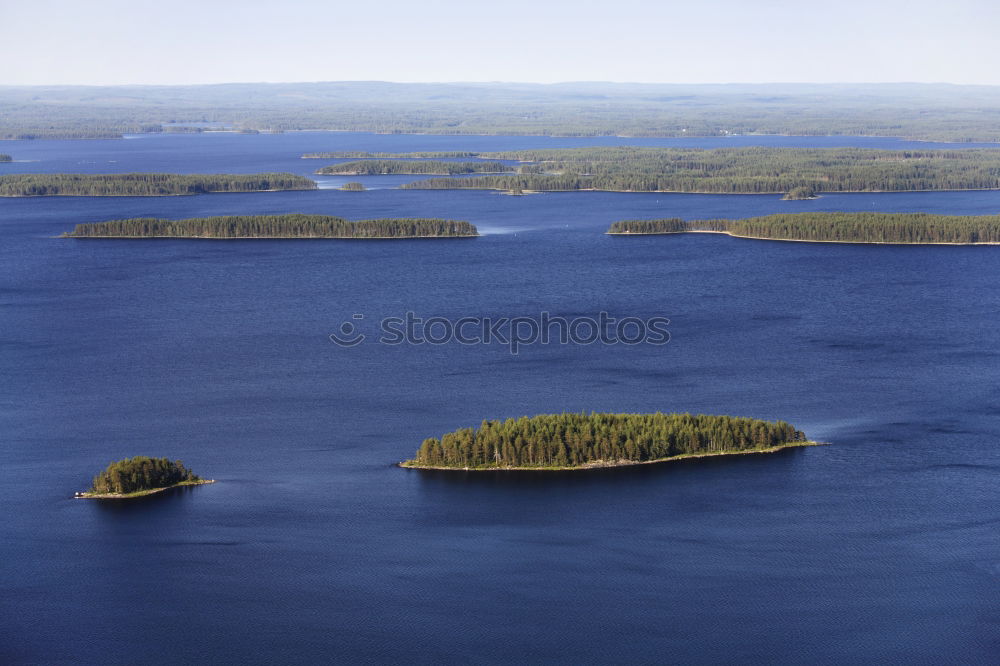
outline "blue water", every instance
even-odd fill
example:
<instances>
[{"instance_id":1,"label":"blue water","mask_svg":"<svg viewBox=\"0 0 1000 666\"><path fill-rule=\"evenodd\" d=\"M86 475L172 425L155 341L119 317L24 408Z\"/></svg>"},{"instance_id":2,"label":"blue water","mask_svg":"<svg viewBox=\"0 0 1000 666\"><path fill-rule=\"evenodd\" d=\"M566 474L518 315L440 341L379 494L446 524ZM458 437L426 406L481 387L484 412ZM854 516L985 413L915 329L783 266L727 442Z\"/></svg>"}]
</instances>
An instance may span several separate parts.
<instances>
[{"instance_id":1,"label":"blue water","mask_svg":"<svg viewBox=\"0 0 1000 666\"><path fill-rule=\"evenodd\" d=\"M990 247L847 246L750 241L711 235L621 238L601 234L612 220L645 216L730 217L793 210L859 210L997 213L1000 192L831 195L814 201L783 202L776 196L565 193L512 197L490 193L380 189L154 198L0 199L0 494L0 661L7 663L378 662L857 663L994 663L1000 648L1000 545L998 541L1000 250ZM786 419L828 445L767 456L694 461L642 468L542 475L415 472L394 468L428 436L498 417L593 408L600 411L691 411ZM556 138L297 135L158 137L121 141L13 143L3 151L41 161L8 165L21 170L61 171L73 160L102 165L92 170L250 171L316 168L297 156L309 150L444 150L530 147ZM323 212L349 217L440 216L472 220L485 234L473 240L372 241L81 241L50 238L80 222L139 215L169 216L288 211ZM515 357L502 345L386 346L370 340L350 350L335 346L327 336L348 319L370 334L384 316L480 316L595 315L603 309L615 316L670 317L669 345L526 346ZM70 500L107 461L137 454L170 455L219 483L122 504Z\"/></svg>"}]
</instances>

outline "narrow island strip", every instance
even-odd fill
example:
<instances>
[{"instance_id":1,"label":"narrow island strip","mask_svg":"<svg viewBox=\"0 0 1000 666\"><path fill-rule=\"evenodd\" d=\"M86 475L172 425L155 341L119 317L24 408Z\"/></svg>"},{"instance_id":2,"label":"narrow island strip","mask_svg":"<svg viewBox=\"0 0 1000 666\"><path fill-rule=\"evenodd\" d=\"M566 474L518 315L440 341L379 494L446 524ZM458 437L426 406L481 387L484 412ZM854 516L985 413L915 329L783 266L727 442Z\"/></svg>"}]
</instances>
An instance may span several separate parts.
<instances>
[{"instance_id":1,"label":"narrow island strip","mask_svg":"<svg viewBox=\"0 0 1000 666\"><path fill-rule=\"evenodd\" d=\"M398 463L403 468L479 471L559 471L643 465L699 457L775 452L786 448L818 445L788 423L719 415L672 414L656 412L649 414L576 413L548 414L516 419L483 421L479 428L465 428L423 442L413 459Z\"/></svg>"},{"instance_id":2,"label":"narrow island strip","mask_svg":"<svg viewBox=\"0 0 1000 666\"><path fill-rule=\"evenodd\" d=\"M828 213L810 213L780 214L740 219L714 219L685 221L679 218L619 221L612 224L607 233L620 236L692 233L719 233L741 238L784 241L874 244L907 244L984 245L1000 244L1000 215L960 216L917 213L832 212Z\"/></svg>"},{"instance_id":3,"label":"narrow island strip","mask_svg":"<svg viewBox=\"0 0 1000 666\"><path fill-rule=\"evenodd\" d=\"M5 163L14 161L11 155L3 153L0 153L0 163Z\"/></svg>"},{"instance_id":4,"label":"narrow island strip","mask_svg":"<svg viewBox=\"0 0 1000 666\"><path fill-rule=\"evenodd\" d=\"M386 160L365 160L345 162L320 168L316 173L320 175L437 175L446 176L477 173L488 174L505 173L513 170L501 161L459 162L450 162L433 160L423 161L384 159Z\"/></svg>"},{"instance_id":5,"label":"narrow island strip","mask_svg":"<svg viewBox=\"0 0 1000 666\"><path fill-rule=\"evenodd\" d=\"M292 213L278 215L225 216L176 220L153 218L136 218L94 223L78 224L73 231L62 234L61 238L127 238L132 239L155 238L228 239L385 239L478 237L478 229L470 222L438 219L408 218L351 221L335 216Z\"/></svg>"},{"instance_id":6,"label":"narrow island strip","mask_svg":"<svg viewBox=\"0 0 1000 666\"><path fill-rule=\"evenodd\" d=\"M302 159L420 159L469 158L478 158L481 153L472 151L439 151L395 152L345 151L333 151L331 152L316 152L306 153L301 156Z\"/></svg>"},{"instance_id":7,"label":"narrow island strip","mask_svg":"<svg viewBox=\"0 0 1000 666\"><path fill-rule=\"evenodd\" d=\"M203 479L185 467L181 460L171 461L167 458L150 458L143 455L110 463L104 471L96 475L89 490L75 493L74 497L78 499L129 499L147 496L175 487L201 485L215 483L213 479Z\"/></svg>"},{"instance_id":8,"label":"narrow island strip","mask_svg":"<svg viewBox=\"0 0 1000 666\"><path fill-rule=\"evenodd\" d=\"M80 196L172 196L217 193L241 193L304 190L314 190L318 188L317 183L309 178L289 173L239 174L175 174L153 173L103 174L16 174L0 176L0 197Z\"/></svg>"}]
</instances>

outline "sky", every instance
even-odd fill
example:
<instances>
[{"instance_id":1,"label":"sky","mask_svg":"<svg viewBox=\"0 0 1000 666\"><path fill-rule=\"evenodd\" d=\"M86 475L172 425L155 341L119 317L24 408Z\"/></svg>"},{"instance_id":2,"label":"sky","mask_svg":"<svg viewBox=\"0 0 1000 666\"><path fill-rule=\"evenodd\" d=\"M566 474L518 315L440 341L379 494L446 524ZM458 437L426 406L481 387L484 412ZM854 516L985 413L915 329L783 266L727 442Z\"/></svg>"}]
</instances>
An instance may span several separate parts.
<instances>
[{"instance_id":1,"label":"sky","mask_svg":"<svg viewBox=\"0 0 1000 666\"><path fill-rule=\"evenodd\" d=\"M369 80L409 82L482 81L554 82L593 81L688 83L779 82L941 82L1000 85L1000 49L995 34L1000 25L1000 3L996 0L841 0L821 3L804 0L602 0L459 0L162 0L0 0L0 84L171 84Z\"/></svg>"}]
</instances>

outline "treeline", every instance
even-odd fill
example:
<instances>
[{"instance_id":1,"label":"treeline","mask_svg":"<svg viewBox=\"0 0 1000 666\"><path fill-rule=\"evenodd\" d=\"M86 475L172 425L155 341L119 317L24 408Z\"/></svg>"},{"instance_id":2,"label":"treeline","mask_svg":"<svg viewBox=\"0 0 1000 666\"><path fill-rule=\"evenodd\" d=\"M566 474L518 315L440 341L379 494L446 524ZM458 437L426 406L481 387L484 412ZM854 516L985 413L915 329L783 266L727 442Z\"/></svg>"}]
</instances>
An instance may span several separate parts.
<instances>
[{"instance_id":1,"label":"treeline","mask_svg":"<svg viewBox=\"0 0 1000 666\"><path fill-rule=\"evenodd\" d=\"M338 217L322 215L285 214L278 215L226 216L177 220L150 218L134 218L97 223L77 224L72 233L65 233L62 237L85 238L145 238L168 237L203 238L401 238L428 237L463 237L479 235L476 227L469 222L438 219L379 219L351 221Z\"/></svg>"},{"instance_id":2,"label":"treeline","mask_svg":"<svg viewBox=\"0 0 1000 666\"><path fill-rule=\"evenodd\" d=\"M413 460L403 463L415 466L468 468L512 468L575 467L593 464L620 464L651 461L689 454L706 454L760 450L782 445L806 442L805 435L786 422L772 422L742 417L657 413L651 414L563 413L513 419L483 421L479 428L467 428L424 441Z\"/></svg>"},{"instance_id":3,"label":"treeline","mask_svg":"<svg viewBox=\"0 0 1000 666\"><path fill-rule=\"evenodd\" d=\"M13 159L11 155L7 154L0 153L0 163L9 162L11 162Z\"/></svg>"},{"instance_id":4,"label":"treeline","mask_svg":"<svg viewBox=\"0 0 1000 666\"><path fill-rule=\"evenodd\" d=\"M167 487L187 481L201 481L199 477L185 467L180 460L171 461L166 458L152 458L141 456L131 458L111 463L105 470L94 477L90 492L100 494L110 493L126 494Z\"/></svg>"},{"instance_id":5,"label":"treeline","mask_svg":"<svg viewBox=\"0 0 1000 666\"><path fill-rule=\"evenodd\" d=\"M420 174L451 175L475 173L501 173L511 171L510 167L499 161L461 162L452 162L429 160L360 160L330 165L320 169L315 173L325 175L385 175L394 174L411 175Z\"/></svg>"},{"instance_id":6,"label":"treeline","mask_svg":"<svg viewBox=\"0 0 1000 666\"><path fill-rule=\"evenodd\" d=\"M81 117L72 117L64 109L49 114L52 121L47 123L37 117L31 117L30 110L19 117L6 116L14 122L6 122L0 129L0 140L18 140L109 139L120 139L126 134L158 133L164 131L160 123L145 123L119 122L112 118L95 118L87 112Z\"/></svg>"},{"instance_id":7,"label":"treeline","mask_svg":"<svg viewBox=\"0 0 1000 666\"><path fill-rule=\"evenodd\" d=\"M749 194L775 193L1000 189L1000 149L898 151L850 148L822 149L746 147L709 150L649 147L612 147L484 153L483 158L527 161L518 174L461 178L435 178L408 184L403 187L425 189L481 189L555 191L562 190L653 191Z\"/></svg>"},{"instance_id":8,"label":"treeline","mask_svg":"<svg viewBox=\"0 0 1000 666\"><path fill-rule=\"evenodd\" d=\"M479 152L463 151L410 152L397 153L387 152L345 151L336 151L334 152L326 152L306 153L301 156L302 159L430 159L453 158L469 158L478 156Z\"/></svg>"},{"instance_id":9,"label":"treeline","mask_svg":"<svg viewBox=\"0 0 1000 666\"><path fill-rule=\"evenodd\" d=\"M783 214L732 220L721 219L684 221L679 218L619 221L611 225L608 234L641 234L680 233L694 231L718 231L734 235L779 240L796 240L871 243L953 243L958 244L981 243L1000 243L1000 215L978 216L954 216L919 213L834 212Z\"/></svg>"},{"instance_id":10,"label":"treeline","mask_svg":"<svg viewBox=\"0 0 1000 666\"><path fill-rule=\"evenodd\" d=\"M0 196L155 196L268 191L279 190L309 190L318 188L316 182L306 177L285 173L249 174L186 174L131 173L127 174L19 174L0 176Z\"/></svg>"},{"instance_id":11,"label":"treeline","mask_svg":"<svg viewBox=\"0 0 1000 666\"><path fill-rule=\"evenodd\" d=\"M662 218L658 219L638 220L625 220L613 222L607 233L612 234L663 234L710 230L717 231L724 231L723 224L726 220L712 220L720 224L720 228L707 229L707 221L702 220L686 221L681 218Z\"/></svg>"}]
</instances>

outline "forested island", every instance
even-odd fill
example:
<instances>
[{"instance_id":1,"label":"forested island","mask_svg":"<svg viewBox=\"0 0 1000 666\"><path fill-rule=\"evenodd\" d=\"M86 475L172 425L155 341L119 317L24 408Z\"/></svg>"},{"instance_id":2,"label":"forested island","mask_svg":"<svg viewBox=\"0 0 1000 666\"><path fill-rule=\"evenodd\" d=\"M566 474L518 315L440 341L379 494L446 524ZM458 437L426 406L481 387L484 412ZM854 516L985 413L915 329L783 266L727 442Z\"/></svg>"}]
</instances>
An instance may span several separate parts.
<instances>
[{"instance_id":1,"label":"forested island","mask_svg":"<svg viewBox=\"0 0 1000 666\"><path fill-rule=\"evenodd\" d=\"M852 243L909 244L1000 244L1000 215L978 216L954 216L919 213L833 212L829 213L812 213L778 214L740 219L683 220L679 218L643 220L626 220L613 223L607 233L617 235L669 234L693 232L714 232L740 237L774 240Z\"/></svg>"},{"instance_id":2,"label":"forested island","mask_svg":"<svg viewBox=\"0 0 1000 666\"><path fill-rule=\"evenodd\" d=\"M478 152L466 151L425 151L396 153L390 152L344 151L335 151L333 152L322 152L306 153L301 156L302 159L432 159L455 158L471 158L480 156Z\"/></svg>"},{"instance_id":3,"label":"forested island","mask_svg":"<svg viewBox=\"0 0 1000 666\"><path fill-rule=\"evenodd\" d=\"M783 198L785 200L806 200L818 198L818 196L814 187L806 185L808 186L799 186L791 189Z\"/></svg>"},{"instance_id":4,"label":"forested island","mask_svg":"<svg viewBox=\"0 0 1000 666\"><path fill-rule=\"evenodd\" d=\"M483 421L479 428L467 428L423 441L414 459L399 464L405 468L492 470L559 470L610 467L652 463L690 457L772 452L788 447L811 445L802 432L782 421L771 422L743 417L656 413L650 414L569 413L541 415L516 419Z\"/></svg>"},{"instance_id":5,"label":"forested island","mask_svg":"<svg viewBox=\"0 0 1000 666\"><path fill-rule=\"evenodd\" d=\"M0 176L0 196L10 197L57 196L161 196L217 193L260 192L286 190L317 190L316 182L308 178L288 173L244 174L190 174L130 173L126 174L16 174Z\"/></svg>"},{"instance_id":6,"label":"forested island","mask_svg":"<svg viewBox=\"0 0 1000 666\"><path fill-rule=\"evenodd\" d=\"M14 161L13 160L12 156L8 154L0 153L0 163L10 162Z\"/></svg>"},{"instance_id":7,"label":"forested island","mask_svg":"<svg viewBox=\"0 0 1000 666\"><path fill-rule=\"evenodd\" d=\"M600 147L570 149L506 151L479 154L483 159L524 161L517 174L491 175L462 178L431 178L402 186L417 189L492 189L510 191L563 191L582 190L746 194L787 193L787 198L810 198L821 192L886 192L942 190L1000 189L1000 149L944 150L885 150L850 148L771 148L763 147L704 149L645 147Z\"/></svg>"},{"instance_id":8,"label":"forested island","mask_svg":"<svg viewBox=\"0 0 1000 666\"><path fill-rule=\"evenodd\" d=\"M392 174L409 175L453 175L475 173L501 173L513 171L510 167L499 161L449 162L433 160L389 160L363 160L340 163L324 167L315 172L321 175L388 175Z\"/></svg>"},{"instance_id":9,"label":"forested island","mask_svg":"<svg viewBox=\"0 0 1000 666\"><path fill-rule=\"evenodd\" d=\"M172 461L166 458L150 458L143 455L110 463L105 470L94 477L91 487L88 491L74 494L77 498L100 499L120 499L140 497L162 491L172 487L213 483L215 481L203 479L185 467L180 460Z\"/></svg>"},{"instance_id":10,"label":"forested island","mask_svg":"<svg viewBox=\"0 0 1000 666\"><path fill-rule=\"evenodd\" d=\"M224 216L175 220L152 218L134 218L95 223L78 224L73 231L62 235L67 238L180 238L225 239L276 238L379 239L470 237L479 236L476 227L469 222L438 219L378 219L350 221L340 217L292 213L279 215Z\"/></svg>"}]
</instances>

